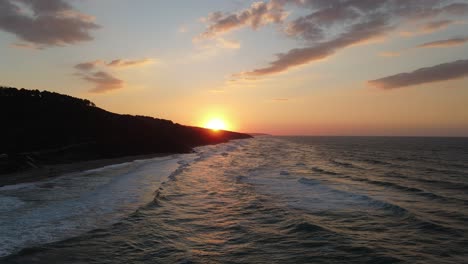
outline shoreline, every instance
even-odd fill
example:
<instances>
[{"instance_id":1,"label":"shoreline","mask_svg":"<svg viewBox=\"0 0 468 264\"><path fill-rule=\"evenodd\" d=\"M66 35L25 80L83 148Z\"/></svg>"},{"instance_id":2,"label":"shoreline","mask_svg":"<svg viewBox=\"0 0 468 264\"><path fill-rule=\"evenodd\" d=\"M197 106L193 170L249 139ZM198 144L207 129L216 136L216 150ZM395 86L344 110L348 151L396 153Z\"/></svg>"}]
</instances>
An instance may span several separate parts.
<instances>
[{"instance_id":1,"label":"shoreline","mask_svg":"<svg viewBox=\"0 0 468 264\"><path fill-rule=\"evenodd\" d=\"M84 161L63 164L47 165L39 168L35 168L24 171L0 175L0 187L11 185L41 181L58 177L66 174L85 171L99 168L111 165L119 164L136 160L147 159L172 155L176 153L156 153L154 154L138 155L115 158Z\"/></svg>"}]
</instances>

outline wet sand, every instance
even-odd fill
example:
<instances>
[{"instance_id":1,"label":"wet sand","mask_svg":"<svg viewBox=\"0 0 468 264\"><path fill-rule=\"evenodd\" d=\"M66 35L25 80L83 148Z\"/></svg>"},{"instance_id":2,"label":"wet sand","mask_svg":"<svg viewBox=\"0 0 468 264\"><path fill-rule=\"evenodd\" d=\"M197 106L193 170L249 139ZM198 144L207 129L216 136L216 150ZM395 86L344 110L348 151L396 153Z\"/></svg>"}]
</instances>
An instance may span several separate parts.
<instances>
[{"instance_id":1,"label":"wet sand","mask_svg":"<svg viewBox=\"0 0 468 264\"><path fill-rule=\"evenodd\" d=\"M7 174L0 175L0 186L39 181L48 179L70 173L84 171L98 168L110 165L128 162L136 160L147 159L171 155L173 153L157 153L155 154L131 156L110 159L106 159L86 161L71 163L67 164L47 165L40 168L29 169L29 170Z\"/></svg>"}]
</instances>

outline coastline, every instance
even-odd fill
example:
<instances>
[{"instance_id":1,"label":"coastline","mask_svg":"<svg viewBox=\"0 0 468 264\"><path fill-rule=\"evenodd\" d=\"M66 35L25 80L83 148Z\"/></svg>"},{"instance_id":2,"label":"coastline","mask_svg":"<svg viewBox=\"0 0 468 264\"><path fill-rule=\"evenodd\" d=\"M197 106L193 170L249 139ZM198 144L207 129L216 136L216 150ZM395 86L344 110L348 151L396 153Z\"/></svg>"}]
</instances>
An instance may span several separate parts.
<instances>
[{"instance_id":1,"label":"coastline","mask_svg":"<svg viewBox=\"0 0 468 264\"><path fill-rule=\"evenodd\" d=\"M116 158L84 161L62 164L48 165L38 168L34 168L24 171L0 175L0 187L11 185L41 181L61 176L69 173L80 172L112 165L144 159L148 159L172 155L175 153L156 153L154 154L139 155L131 156L127 156Z\"/></svg>"}]
</instances>

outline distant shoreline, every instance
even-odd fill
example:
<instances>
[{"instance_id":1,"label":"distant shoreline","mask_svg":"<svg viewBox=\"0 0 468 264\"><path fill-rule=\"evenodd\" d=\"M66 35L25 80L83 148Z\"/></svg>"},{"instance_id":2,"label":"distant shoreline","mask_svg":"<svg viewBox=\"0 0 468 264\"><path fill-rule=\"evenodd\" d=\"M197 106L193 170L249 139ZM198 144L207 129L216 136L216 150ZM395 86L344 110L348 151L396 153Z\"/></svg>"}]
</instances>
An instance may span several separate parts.
<instances>
[{"instance_id":1,"label":"distant shoreline","mask_svg":"<svg viewBox=\"0 0 468 264\"><path fill-rule=\"evenodd\" d=\"M89 170L122 163L129 162L136 160L148 159L167 156L175 154L176 153L156 153L154 154L128 156L116 158L82 161L64 164L48 165L38 168L34 168L18 172L5 174L0 175L0 187L11 185L41 181L61 176L66 174L85 171Z\"/></svg>"}]
</instances>

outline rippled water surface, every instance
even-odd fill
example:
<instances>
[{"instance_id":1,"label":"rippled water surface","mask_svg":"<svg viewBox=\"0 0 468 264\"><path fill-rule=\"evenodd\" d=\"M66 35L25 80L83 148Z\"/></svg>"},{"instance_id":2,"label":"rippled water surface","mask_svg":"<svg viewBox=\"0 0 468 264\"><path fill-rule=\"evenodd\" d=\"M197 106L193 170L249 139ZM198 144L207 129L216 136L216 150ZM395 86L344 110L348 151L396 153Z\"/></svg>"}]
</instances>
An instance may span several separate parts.
<instances>
[{"instance_id":1,"label":"rippled water surface","mask_svg":"<svg viewBox=\"0 0 468 264\"><path fill-rule=\"evenodd\" d=\"M1 263L465 263L468 259L468 139L420 138L343 138L309 137L259 137L224 144L197 148L195 153L134 162L62 177L45 182L0 188L0 247Z\"/></svg>"}]
</instances>

